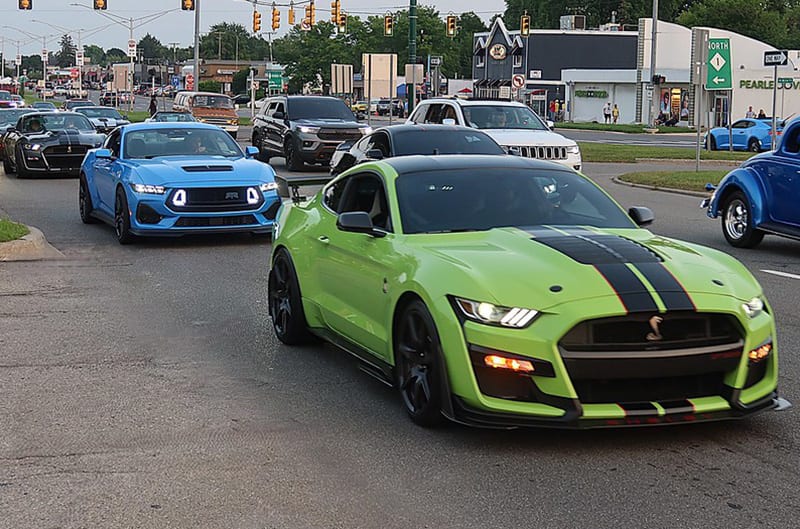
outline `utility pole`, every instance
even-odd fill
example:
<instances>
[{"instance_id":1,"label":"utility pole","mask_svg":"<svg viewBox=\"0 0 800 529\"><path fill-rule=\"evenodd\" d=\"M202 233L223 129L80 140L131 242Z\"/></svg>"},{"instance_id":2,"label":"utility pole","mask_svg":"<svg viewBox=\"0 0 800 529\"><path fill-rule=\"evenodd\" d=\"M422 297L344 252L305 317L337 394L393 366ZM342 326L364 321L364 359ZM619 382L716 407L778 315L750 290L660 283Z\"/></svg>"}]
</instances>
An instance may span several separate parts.
<instances>
[{"instance_id":1,"label":"utility pole","mask_svg":"<svg viewBox=\"0 0 800 529\"><path fill-rule=\"evenodd\" d=\"M417 0L410 0L409 9L409 35L408 39L409 49L409 62L411 65L412 74L411 85L407 84L408 111L409 116L415 107L416 99L416 81L415 76L417 57L417 53L416 46L417 42L416 33L417 11Z\"/></svg>"},{"instance_id":2,"label":"utility pole","mask_svg":"<svg viewBox=\"0 0 800 529\"><path fill-rule=\"evenodd\" d=\"M650 81L653 88L651 100L650 122L655 128L658 115L658 106L660 98L660 94L656 95L656 85L655 81L656 69L657 35L658 15L659 0L653 0L652 29L650 67L651 79Z\"/></svg>"},{"instance_id":3,"label":"utility pole","mask_svg":"<svg viewBox=\"0 0 800 529\"><path fill-rule=\"evenodd\" d=\"M200 34L200 7L202 4L202 0L195 0L195 17L194 40L194 64L193 68L194 84L194 89L197 90L199 86L200 76L200 56L199 52Z\"/></svg>"}]
</instances>

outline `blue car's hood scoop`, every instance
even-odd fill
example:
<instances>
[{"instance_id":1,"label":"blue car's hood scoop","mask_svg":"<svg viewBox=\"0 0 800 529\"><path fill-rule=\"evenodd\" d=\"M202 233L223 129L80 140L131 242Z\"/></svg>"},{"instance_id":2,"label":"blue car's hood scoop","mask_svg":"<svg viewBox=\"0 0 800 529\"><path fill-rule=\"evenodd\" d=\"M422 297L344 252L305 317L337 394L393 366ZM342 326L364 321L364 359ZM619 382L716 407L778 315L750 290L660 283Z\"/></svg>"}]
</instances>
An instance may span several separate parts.
<instances>
[{"instance_id":1,"label":"blue car's hood scoop","mask_svg":"<svg viewBox=\"0 0 800 529\"><path fill-rule=\"evenodd\" d=\"M175 156L177 157L160 157L144 160L136 160L136 171L143 182L154 185L168 185L204 184L244 182L272 181L272 172L269 166L258 161L244 158L228 159L221 157Z\"/></svg>"},{"instance_id":2,"label":"blue car's hood scoop","mask_svg":"<svg viewBox=\"0 0 800 529\"><path fill-rule=\"evenodd\" d=\"M187 172L193 173L202 172L229 172L233 171L233 165L190 165L188 166L182 166L182 169Z\"/></svg>"}]
</instances>

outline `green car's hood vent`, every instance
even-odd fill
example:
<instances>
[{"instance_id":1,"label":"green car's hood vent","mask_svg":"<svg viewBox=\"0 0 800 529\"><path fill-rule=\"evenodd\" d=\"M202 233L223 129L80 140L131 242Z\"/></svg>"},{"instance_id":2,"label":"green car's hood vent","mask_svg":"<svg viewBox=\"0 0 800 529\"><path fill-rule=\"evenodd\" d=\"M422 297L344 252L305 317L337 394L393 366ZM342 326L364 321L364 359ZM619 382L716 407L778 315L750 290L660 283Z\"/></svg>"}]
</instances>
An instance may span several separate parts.
<instances>
[{"instance_id":1,"label":"green car's hood vent","mask_svg":"<svg viewBox=\"0 0 800 529\"><path fill-rule=\"evenodd\" d=\"M424 246L435 255L460 268L478 285L485 285L488 300L511 306L534 306L544 309L568 302L606 296L616 296L628 312L657 312L663 307L669 310L696 310L691 294L699 292L728 295L735 291L744 292L757 288L749 275L729 266L722 260L715 262L691 248L674 241L653 236L649 231L638 229L614 230L625 234L584 230L528 230L513 228L502 228L479 232L456 234L427 240Z\"/></svg>"}]
</instances>

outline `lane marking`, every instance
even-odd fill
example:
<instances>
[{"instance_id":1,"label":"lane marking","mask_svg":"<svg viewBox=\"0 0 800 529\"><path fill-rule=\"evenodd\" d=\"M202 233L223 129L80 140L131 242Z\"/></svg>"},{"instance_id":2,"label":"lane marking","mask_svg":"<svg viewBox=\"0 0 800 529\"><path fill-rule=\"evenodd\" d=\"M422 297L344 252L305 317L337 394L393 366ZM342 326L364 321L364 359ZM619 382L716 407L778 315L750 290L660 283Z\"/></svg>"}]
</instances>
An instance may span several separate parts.
<instances>
[{"instance_id":1,"label":"lane marking","mask_svg":"<svg viewBox=\"0 0 800 529\"><path fill-rule=\"evenodd\" d=\"M788 278L796 279L800 280L800 275L784 272L771 270L761 269L762 272Z\"/></svg>"}]
</instances>

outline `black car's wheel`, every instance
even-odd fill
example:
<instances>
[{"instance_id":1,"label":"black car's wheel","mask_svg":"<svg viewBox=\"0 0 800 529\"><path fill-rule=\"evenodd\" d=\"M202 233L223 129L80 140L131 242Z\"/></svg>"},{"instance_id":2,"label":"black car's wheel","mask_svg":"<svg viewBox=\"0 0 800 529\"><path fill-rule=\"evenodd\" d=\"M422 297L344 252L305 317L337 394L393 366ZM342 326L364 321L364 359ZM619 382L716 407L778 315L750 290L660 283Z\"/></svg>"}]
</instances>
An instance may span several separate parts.
<instances>
[{"instance_id":1,"label":"black car's wheel","mask_svg":"<svg viewBox=\"0 0 800 529\"><path fill-rule=\"evenodd\" d=\"M760 143L756 138L751 138L748 143L748 151L753 152L760 152L761 148Z\"/></svg>"},{"instance_id":2,"label":"black car's wheel","mask_svg":"<svg viewBox=\"0 0 800 529\"><path fill-rule=\"evenodd\" d=\"M295 142L292 138L286 140L284 149L286 165L289 171L298 171L302 170L304 165L302 160L300 159Z\"/></svg>"},{"instance_id":3,"label":"black car's wheel","mask_svg":"<svg viewBox=\"0 0 800 529\"><path fill-rule=\"evenodd\" d=\"M130 214L126 195L122 189L117 189L116 195L115 206L114 225L116 238L120 244L125 245L132 243L136 237L130 232Z\"/></svg>"},{"instance_id":4,"label":"black car's wheel","mask_svg":"<svg viewBox=\"0 0 800 529\"><path fill-rule=\"evenodd\" d=\"M98 222L91 214L93 210L93 206L91 197L85 177L82 173L79 180L79 210L81 219L84 224L90 224Z\"/></svg>"},{"instance_id":5,"label":"black car's wheel","mask_svg":"<svg viewBox=\"0 0 800 529\"><path fill-rule=\"evenodd\" d=\"M259 134L258 136L256 141L254 141L253 145L259 148L259 152L256 158L264 163L269 163L271 156L269 152L266 148L264 138L263 140Z\"/></svg>"},{"instance_id":6,"label":"black car's wheel","mask_svg":"<svg viewBox=\"0 0 800 529\"><path fill-rule=\"evenodd\" d=\"M747 197L741 191L736 191L727 198L722 209L721 221L723 233L728 243L735 247L748 248L752 248L758 245L762 240L764 236L764 232L756 229L753 224L752 211Z\"/></svg>"},{"instance_id":7,"label":"black car's wheel","mask_svg":"<svg viewBox=\"0 0 800 529\"><path fill-rule=\"evenodd\" d=\"M15 153L15 171L18 179L28 178L29 174L25 167L23 161L23 154L21 149L17 149Z\"/></svg>"},{"instance_id":8,"label":"black car's wheel","mask_svg":"<svg viewBox=\"0 0 800 529\"><path fill-rule=\"evenodd\" d=\"M3 156L3 168L5 175L9 175L14 173L14 170L7 157Z\"/></svg>"},{"instance_id":9,"label":"black car's wheel","mask_svg":"<svg viewBox=\"0 0 800 529\"><path fill-rule=\"evenodd\" d=\"M440 424L444 418L441 412L441 404L443 377L447 375L442 370L442 352L439 338L433 318L424 303L418 299L408 304L403 310L398 319L394 334L395 373L396 383L401 395L404 406L412 421L421 426L434 426Z\"/></svg>"},{"instance_id":10,"label":"black car's wheel","mask_svg":"<svg viewBox=\"0 0 800 529\"><path fill-rule=\"evenodd\" d=\"M303 309L300 289L293 263L287 250L279 249L274 257L268 280L268 307L274 330L278 339L286 345L296 345L308 342L312 337L308 330Z\"/></svg>"}]
</instances>

